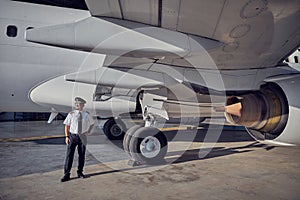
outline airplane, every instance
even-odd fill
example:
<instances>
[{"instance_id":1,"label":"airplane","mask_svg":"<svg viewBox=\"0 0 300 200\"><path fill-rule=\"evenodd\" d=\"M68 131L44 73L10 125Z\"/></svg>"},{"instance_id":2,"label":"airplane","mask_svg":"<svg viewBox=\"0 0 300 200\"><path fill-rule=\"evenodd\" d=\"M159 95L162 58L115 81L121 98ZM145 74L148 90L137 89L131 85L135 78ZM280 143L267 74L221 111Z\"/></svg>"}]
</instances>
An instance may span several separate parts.
<instances>
[{"instance_id":1,"label":"airplane","mask_svg":"<svg viewBox=\"0 0 300 200\"><path fill-rule=\"evenodd\" d=\"M123 144L125 150L134 162L141 163L155 163L163 160L169 147L165 134L158 129L158 120L168 121L172 118L202 120L206 118L223 117L232 124L244 126L252 137L260 142L275 145L294 145L300 143L298 118L300 113L300 95L298 91L300 84L300 72L284 61L286 57L299 48L300 38L300 28L298 22L300 15L300 5L298 0L245 0L241 1L219 0L214 1L202 0L191 0L187 1L175 0L86 0L88 10L82 10L6 0L0 0L0 20L2 32L0 36L0 53L1 87L0 112L52 112L49 121L54 119L57 113L70 111L75 96L81 96L87 100L86 108L96 116L104 116L109 118L104 127L106 135L111 139L118 139L124 137ZM124 128L118 119L131 114L141 115L146 126L132 126L123 136Z\"/></svg>"}]
</instances>

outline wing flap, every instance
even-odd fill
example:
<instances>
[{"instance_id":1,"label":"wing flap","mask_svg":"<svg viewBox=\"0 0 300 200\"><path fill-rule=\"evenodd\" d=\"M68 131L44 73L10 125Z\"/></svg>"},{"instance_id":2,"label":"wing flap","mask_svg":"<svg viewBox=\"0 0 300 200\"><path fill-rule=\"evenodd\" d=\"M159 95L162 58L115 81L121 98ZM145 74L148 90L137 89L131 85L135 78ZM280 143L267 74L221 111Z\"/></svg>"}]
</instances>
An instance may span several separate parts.
<instances>
[{"instance_id":1,"label":"wing flap","mask_svg":"<svg viewBox=\"0 0 300 200\"><path fill-rule=\"evenodd\" d=\"M90 12L93 16L101 16L118 18L122 19L122 14L120 5L118 0L86 0L86 3Z\"/></svg>"},{"instance_id":2,"label":"wing flap","mask_svg":"<svg viewBox=\"0 0 300 200\"><path fill-rule=\"evenodd\" d=\"M86 0L86 2L91 14L94 16L99 16L110 17L127 20L139 22L155 26L158 26L160 22L159 17L159 8L160 8L158 0L101 0Z\"/></svg>"}]
</instances>

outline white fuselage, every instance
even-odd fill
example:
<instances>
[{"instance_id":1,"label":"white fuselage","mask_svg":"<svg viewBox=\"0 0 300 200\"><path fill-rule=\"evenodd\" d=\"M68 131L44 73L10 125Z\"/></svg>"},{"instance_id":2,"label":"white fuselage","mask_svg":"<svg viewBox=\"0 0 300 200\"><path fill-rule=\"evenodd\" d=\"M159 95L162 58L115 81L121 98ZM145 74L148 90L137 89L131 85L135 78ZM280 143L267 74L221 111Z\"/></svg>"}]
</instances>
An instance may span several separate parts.
<instances>
[{"instance_id":1,"label":"white fuselage","mask_svg":"<svg viewBox=\"0 0 300 200\"><path fill-rule=\"evenodd\" d=\"M51 111L66 112L70 110L73 103L73 97L77 95L83 96L92 102L92 95L96 86L92 85L72 83L64 80L64 75L80 71L88 70L91 68L101 67L105 56L100 54L96 54L43 45L29 42L25 39L27 29L35 28L57 24L62 24L77 21L89 17L90 13L86 11L56 7L47 6L16 2L6 1L0 1L0 25L1 29L0 42L0 72L1 76L0 81L0 91L1 95L0 102L0 112L47 112ZM43 91L45 96L48 100L49 105L46 103L40 105L32 101L31 91L37 86L45 82L50 82L46 84L47 91ZM112 102L96 102L101 109L98 113L104 116L110 115ZM135 105L132 104L128 105L128 100L125 105L122 101L123 107L115 106L121 110L131 111ZM16 27L17 34L12 36L9 32L9 27ZM86 106L88 110L93 110L95 104L91 103Z\"/></svg>"}]
</instances>

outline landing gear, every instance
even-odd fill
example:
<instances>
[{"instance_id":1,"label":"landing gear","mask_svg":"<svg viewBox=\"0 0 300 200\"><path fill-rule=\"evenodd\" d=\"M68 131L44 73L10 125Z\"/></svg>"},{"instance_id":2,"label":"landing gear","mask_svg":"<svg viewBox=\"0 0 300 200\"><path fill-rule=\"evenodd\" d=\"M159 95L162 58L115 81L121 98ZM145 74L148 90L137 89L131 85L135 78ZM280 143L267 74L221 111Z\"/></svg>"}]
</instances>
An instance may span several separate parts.
<instances>
[{"instance_id":1,"label":"landing gear","mask_svg":"<svg viewBox=\"0 0 300 200\"><path fill-rule=\"evenodd\" d=\"M129 129L128 130L125 135L123 141L123 146L124 150L127 154L130 158L131 156L131 152L130 154L129 145L130 141L133 135L137 130L141 128L141 126L137 125L134 126Z\"/></svg>"},{"instance_id":2,"label":"landing gear","mask_svg":"<svg viewBox=\"0 0 300 200\"><path fill-rule=\"evenodd\" d=\"M162 101L158 103L154 102L156 107L151 106L147 106L148 103L151 104L157 99L164 99L166 98L156 95L148 95L143 94L139 95L139 99L141 106L143 115L143 119L145 122L145 127L135 126L128 130L123 141L124 151L129 155L131 159L128 164L132 166L136 166L142 164L159 164L164 163L164 158L167 152L168 144L166 136L158 129L154 127L157 123L157 119L163 117L161 118L169 119L166 110L162 107L163 105Z\"/></svg>"},{"instance_id":3,"label":"landing gear","mask_svg":"<svg viewBox=\"0 0 300 200\"><path fill-rule=\"evenodd\" d=\"M164 158L167 152L168 146L166 136L160 131L156 128L152 127L139 127L135 126L128 130L126 134L125 139L123 142L124 148L125 150L131 158L131 162L133 161L140 164L159 164L164 162Z\"/></svg>"},{"instance_id":4,"label":"landing gear","mask_svg":"<svg viewBox=\"0 0 300 200\"><path fill-rule=\"evenodd\" d=\"M122 140L124 138L126 126L125 125L121 120L116 120L113 118L111 118L105 122L103 129L104 133L107 137L108 139L113 140Z\"/></svg>"}]
</instances>

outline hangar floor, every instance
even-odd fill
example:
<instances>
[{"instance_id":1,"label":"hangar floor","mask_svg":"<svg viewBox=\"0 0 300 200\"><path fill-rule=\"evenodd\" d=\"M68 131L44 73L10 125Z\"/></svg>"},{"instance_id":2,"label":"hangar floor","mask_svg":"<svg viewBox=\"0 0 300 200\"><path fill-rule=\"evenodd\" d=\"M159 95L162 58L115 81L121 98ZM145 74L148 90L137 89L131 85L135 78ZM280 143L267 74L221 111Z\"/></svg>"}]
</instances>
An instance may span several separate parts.
<instances>
[{"instance_id":1,"label":"hangar floor","mask_svg":"<svg viewBox=\"0 0 300 200\"><path fill-rule=\"evenodd\" d=\"M166 158L166 163L158 166L147 166L131 167L127 165L128 158L122 148L122 142L111 142L103 135L98 126L94 128L92 135L88 136L88 141L85 172L89 177L85 179L75 179L76 169L76 159L73 165L73 173L69 182L61 183L60 179L63 174L63 166L66 149L64 142L62 121L56 121L50 125L45 122L0 122L0 161L1 165L0 176L0 199L123 199L227 199L300 199L300 147L276 147L268 146L257 143L242 130L234 127L227 127L223 129L217 125L204 127L196 129L184 128L177 131L173 129L166 130L169 141L169 149Z\"/></svg>"}]
</instances>

